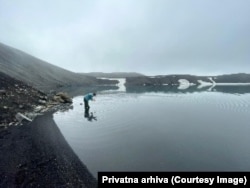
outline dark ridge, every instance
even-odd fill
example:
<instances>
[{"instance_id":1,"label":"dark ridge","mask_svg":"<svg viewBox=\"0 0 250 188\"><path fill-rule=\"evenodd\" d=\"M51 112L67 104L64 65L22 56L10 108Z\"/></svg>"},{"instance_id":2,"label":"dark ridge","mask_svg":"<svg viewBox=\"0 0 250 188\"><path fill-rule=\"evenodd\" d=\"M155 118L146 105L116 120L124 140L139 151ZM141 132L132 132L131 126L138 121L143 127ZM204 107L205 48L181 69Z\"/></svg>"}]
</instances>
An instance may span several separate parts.
<instances>
[{"instance_id":1,"label":"dark ridge","mask_svg":"<svg viewBox=\"0 0 250 188\"><path fill-rule=\"evenodd\" d=\"M98 79L94 78L96 77L82 75L72 72L51 64L28 54L19 50L0 43L0 72L5 73L18 80L20 80L40 90L45 91L49 91L49 90L66 86L73 86L71 85L80 86L86 86L99 84ZM107 80L104 84L114 84Z\"/></svg>"},{"instance_id":2,"label":"dark ridge","mask_svg":"<svg viewBox=\"0 0 250 188\"><path fill-rule=\"evenodd\" d=\"M179 80L182 79L188 80L190 83L199 84L199 80L212 83L212 81L208 78L212 78L216 83L250 83L250 74L239 73L237 74L222 75L214 76L205 76L185 75L168 75L154 76L150 76L130 77L126 78L126 86L139 86L146 85L144 86L159 85L179 85Z\"/></svg>"},{"instance_id":3,"label":"dark ridge","mask_svg":"<svg viewBox=\"0 0 250 188\"><path fill-rule=\"evenodd\" d=\"M221 83L250 83L250 74L243 73L239 73L237 74L233 74L221 75L214 77L213 77L216 82Z\"/></svg>"}]
</instances>

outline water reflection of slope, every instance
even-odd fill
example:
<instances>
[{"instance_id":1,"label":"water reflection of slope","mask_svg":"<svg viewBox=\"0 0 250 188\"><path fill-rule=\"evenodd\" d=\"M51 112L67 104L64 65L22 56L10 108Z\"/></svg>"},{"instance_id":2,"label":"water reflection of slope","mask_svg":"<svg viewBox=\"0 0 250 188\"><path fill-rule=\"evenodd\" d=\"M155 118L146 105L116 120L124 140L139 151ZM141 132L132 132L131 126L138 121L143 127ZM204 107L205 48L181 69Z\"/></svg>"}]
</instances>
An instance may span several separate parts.
<instances>
[{"instance_id":1,"label":"water reflection of slope","mask_svg":"<svg viewBox=\"0 0 250 188\"><path fill-rule=\"evenodd\" d=\"M235 85L229 86L205 86L201 88L198 89L196 85L189 86L188 88L184 89L179 89L179 86L173 86L168 85L164 86L127 86L126 91L128 93L138 93L153 92L172 93L186 93L205 92L218 92L236 94L243 94L250 93L250 86Z\"/></svg>"},{"instance_id":2,"label":"water reflection of slope","mask_svg":"<svg viewBox=\"0 0 250 188\"><path fill-rule=\"evenodd\" d=\"M105 79L114 80L118 80L119 82L116 86L119 88L117 89L112 89L104 91L102 92L106 93L109 92L107 93L120 92L126 92L126 88L125 85L126 79L124 78L98 78L101 79Z\"/></svg>"}]
</instances>

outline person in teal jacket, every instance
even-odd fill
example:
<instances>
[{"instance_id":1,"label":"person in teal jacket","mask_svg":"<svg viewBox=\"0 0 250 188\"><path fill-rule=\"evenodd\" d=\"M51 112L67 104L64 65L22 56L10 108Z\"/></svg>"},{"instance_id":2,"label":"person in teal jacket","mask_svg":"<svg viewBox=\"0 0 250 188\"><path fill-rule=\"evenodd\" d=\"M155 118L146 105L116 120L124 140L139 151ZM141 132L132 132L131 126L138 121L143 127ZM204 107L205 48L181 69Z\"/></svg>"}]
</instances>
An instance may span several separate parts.
<instances>
[{"instance_id":1,"label":"person in teal jacket","mask_svg":"<svg viewBox=\"0 0 250 188\"><path fill-rule=\"evenodd\" d=\"M96 97L96 93L89 93L84 96L84 100L85 110L89 110L90 106L89 105L89 100L95 101L94 100L95 95Z\"/></svg>"}]
</instances>

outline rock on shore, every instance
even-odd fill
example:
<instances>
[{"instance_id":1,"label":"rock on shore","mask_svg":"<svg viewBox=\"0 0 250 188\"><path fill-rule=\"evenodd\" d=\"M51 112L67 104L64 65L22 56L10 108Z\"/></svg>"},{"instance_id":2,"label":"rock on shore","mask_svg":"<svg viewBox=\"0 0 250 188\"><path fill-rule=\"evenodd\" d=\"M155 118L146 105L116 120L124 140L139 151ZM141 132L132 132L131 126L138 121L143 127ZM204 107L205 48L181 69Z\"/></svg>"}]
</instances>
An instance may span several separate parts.
<instances>
[{"instance_id":1,"label":"rock on shore","mask_svg":"<svg viewBox=\"0 0 250 188\"><path fill-rule=\"evenodd\" d=\"M81 162L65 140L57 126L53 120L53 113L55 110L69 108L71 107L72 99L67 93L53 93L46 94L28 85L5 74L0 72L0 187L74 187L93 188L97 187L97 181L88 170L86 166Z\"/></svg>"},{"instance_id":2,"label":"rock on shore","mask_svg":"<svg viewBox=\"0 0 250 188\"><path fill-rule=\"evenodd\" d=\"M61 92L57 93L49 93L48 95L30 86L3 73L0 73L0 129L2 129L13 125L17 125L21 123L22 119L26 120L33 119L37 115L51 109L57 105L62 103L65 104L71 104L72 100L70 96L66 93Z\"/></svg>"}]
</instances>

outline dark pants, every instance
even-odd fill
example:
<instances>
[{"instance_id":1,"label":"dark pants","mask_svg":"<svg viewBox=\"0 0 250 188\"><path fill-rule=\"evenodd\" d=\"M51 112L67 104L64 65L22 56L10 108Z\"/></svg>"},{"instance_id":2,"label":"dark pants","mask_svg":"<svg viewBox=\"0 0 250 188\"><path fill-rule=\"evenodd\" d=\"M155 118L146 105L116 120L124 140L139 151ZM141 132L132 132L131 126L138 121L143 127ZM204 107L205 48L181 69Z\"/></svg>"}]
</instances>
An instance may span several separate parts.
<instances>
[{"instance_id":1,"label":"dark pants","mask_svg":"<svg viewBox=\"0 0 250 188\"><path fill-rule=\"evenodd\" d=\"M90 107L87 100L85 98L84 100L85 110L89 110Z\"/></svg>"}]
</instances>

